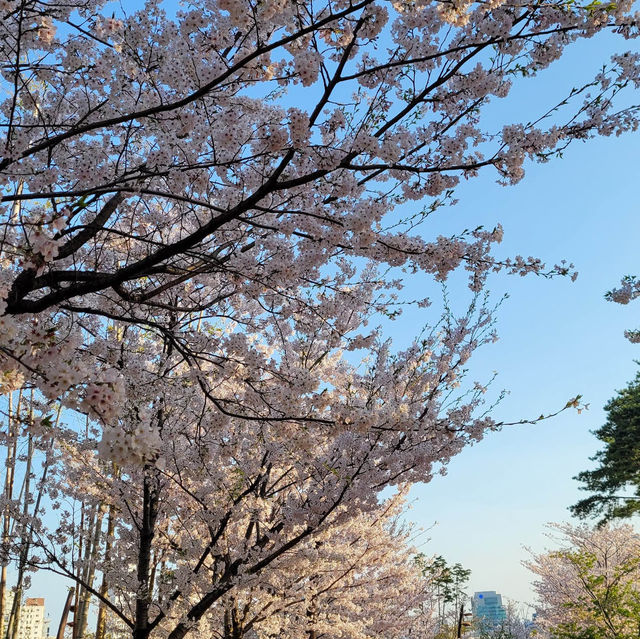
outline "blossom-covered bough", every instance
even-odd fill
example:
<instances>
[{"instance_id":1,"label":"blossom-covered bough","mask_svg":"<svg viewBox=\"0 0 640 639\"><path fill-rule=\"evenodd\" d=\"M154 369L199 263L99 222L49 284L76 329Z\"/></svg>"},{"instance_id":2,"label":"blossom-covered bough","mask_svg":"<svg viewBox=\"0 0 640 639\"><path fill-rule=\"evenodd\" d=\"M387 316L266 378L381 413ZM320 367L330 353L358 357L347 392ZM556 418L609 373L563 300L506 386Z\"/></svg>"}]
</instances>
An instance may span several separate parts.
<instances>
[{"instance_id":1,"label":"blossom-covered bough","mask_svg":"<svg viewBox=\"0 0 640 639\"><path fill-rule=\"evenodd\" d=\"M536 123L509 122L498 132L483 128L481 112L490 99L506 96L513 81L550 65L571 42L610 28L631 39L638 34L630 3L390 1L201 0L176 7L151 1L115 16L99 2L0 1L0 58L3 98L0 110L0 299L0 387L7 393L34 386L38 394L34 413L20 418L51 458L50 499L55 503L61 490L82 500L95 519L109 506L116 521L108 550L92 558L108 580L100 590L66 558L65 539L78 533L72 518L50 534L34 524L34 562L71 576L129 626L137 639L153 636L184 637L235 589L331 525L378 510L378 493L386 486L424 480L495 423L481 411L483 386L455 395L468 358L476 348L495 337L482 291L489 272L570 274L566 264L548 270L536 259L495 260L491 247L501 239L502 229L465 231L454 237L431 237L427 215L450 197L459 181L491 169L504 184L520 180L526 158L543 160L575 139L635 129L637 109L616 107L617 93L639 82L638 54L617 55L589 85L569 91L568 99ZM375 326L401 308L402 273L443 281L458 268L468 270L472 300L467 314L426 317L427 328L404 351L396 351ZM87 429L51 425L53 401L87 416ZM111 596L128 591L120 608Z\"/></svg>"},{"instance_id":2,"label":"blossom-covered bough","mask_svg":"<svg viewBox=\"0 0 640 639\"><path fill-rule=\"evenodd\" d=\"M570 639L593 636L609 639L634 639L640 629L640 537L631 525L615 525L605 524L592 528L586 525L551 524L552 538L561 548L536 555L526 565L536 576L534 587L539 599L536 626L546 636Z\"/></svg>"}]
</instances>

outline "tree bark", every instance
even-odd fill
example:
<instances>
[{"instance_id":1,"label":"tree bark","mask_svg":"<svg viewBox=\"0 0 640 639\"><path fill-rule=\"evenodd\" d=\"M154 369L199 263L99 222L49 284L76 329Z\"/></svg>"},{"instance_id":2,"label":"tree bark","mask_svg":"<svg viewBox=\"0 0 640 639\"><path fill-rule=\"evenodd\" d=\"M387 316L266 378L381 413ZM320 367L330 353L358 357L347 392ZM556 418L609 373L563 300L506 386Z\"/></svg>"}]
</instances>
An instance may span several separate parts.
<instances>
[{"instance_id":1,"label":"tree bark","mask_svg":"<svg viewBox=\"0 0 640 639\"><path fill-rule=\"evenodd\" d=\"M13 490L17 449L13 425L13 393L10 393L8 399L8 417L7 432L8 436L5 479L4 486L4 493L7 503L13 498ZM6 605L7 577L7 561L3 559L0 571L0 636L5 637L4 619ZM10 538L10 526L11 518L8 505L4 509L3 522L2 543L4 548L7 549ZM22 390L19 391L17 405L19 411L22 395Z\"/></svg>"},{"instance_id":2,"label":"tree bark","mask_svg":"<svg viewBox=\"0 0 640 639\"><path fill-rule=\"evenodd\" d=\"M33 436L29 434L28 443L28 450L25 470L23 504L23 520L20 530L22 536L17 579L13 604L7 627L7 637L11 636L11 639L17 639L20 621L21 603L23 591L23 583L29 546L29 540L30 530L27 529L26 522L29 510L31 469L34 447L33 440ZM33 402L33 391L31 401Z\"/></svg>"},{"instance_id":3,"label":"tree bark","mask_svg":"<svg viewBox=\"0 0 640 639\"><path fill-rule=\"evenodd\" d=\"M229 604L225 609L224 618L224 639L243 639L244 635L244 626L243 621L240 617L236 599L232 598Z\"/></svg>"},{"instance_id":4,"label":"tree bark","mask_svg":"<svg viewBox=\"0 0 640 639\"><path fill-rule=\"evenodd\" d=\"M155 525L158 507L158 477L152 466L146 466L143 489L143 504L142 519L139 533L140 537L139 542L137 569L138 590L136 598L136 612L135 625L133 631L133 639L147 639L150 633L149 620L149 610L151 599L150 580L152 545L155 532Z\"/></svg>"},{"instance_id":5,"label":"tree bark","mask_svg":"<svg viewBox=\"0 0 640 639\"><path fill-rule=\"evenodd\" d=\"M316 600L314 596L311 601L306 611L306 615L308 619L309 631L308 629L307 639L316 639L317 635L316 628L315 628L317 621L317 609Z\"/></svg>"},{"instance_id":6,"label":"tree bark","mask_svg":"<svg viewBox=\"0 0 640 639\"><path fill-rule=\"evenodd\" d=\"M112 542L115 526L115 507L110 503L108 511L107 530L106 535L104 559L105 564L109 563L111 556ZM96 625L95 639L105 639L106 632L107 610L105 603L101 601L99 607ZM104 571L99 593L103 597L107 597L109 587L107 578Z\"/></svg>"},{"instance_id":7,"label":"tree bark","mask_svg":"<svg viewBox=\"0 0 640 639\"><path fill-rule=\"evenodd\" d=\"M95 568L100 542L100 538L102 530L102 523L104 512L104 506L101 505L95 508L95 522L92 517L93 531L92 538L87 546L86 560L83 577L85 583L92 588L95 572ZM78 614L76 618L78 637L81 638L85 636L88 620L88 612L91 594L86 588L83 587L79 602Z\"/></svg>"}]
</instances>

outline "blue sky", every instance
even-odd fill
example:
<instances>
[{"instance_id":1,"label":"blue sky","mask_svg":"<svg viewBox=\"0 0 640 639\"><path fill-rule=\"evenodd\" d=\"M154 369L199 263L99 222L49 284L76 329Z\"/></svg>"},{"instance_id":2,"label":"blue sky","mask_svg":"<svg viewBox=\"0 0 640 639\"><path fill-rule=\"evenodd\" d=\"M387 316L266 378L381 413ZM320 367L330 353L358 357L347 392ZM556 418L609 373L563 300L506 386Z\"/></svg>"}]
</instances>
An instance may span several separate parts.
<instances>
[{"instance_id":1,"label":"blue sky","mask_svg":"<svg viewBox=\"0 0 640 639\"><path fill-rule=\"evenodd\" d=\"M543 534L545 522L571 519L567 507L585 495L571 477L593 464L588 459L599 447L590 431L604 422L603 404L636 375L640 347L625 340L623 330L640 326L640 306L607 303L602 296L625 275L640 272L638 244L640 225L638 198L639 134L632 135L573 144L560 159L541 165L528 165L525 179L514 187L501 187L489 172L465 184L458 192L459 205L440 212L440 224L450 231L480 224L490 228L499 221L506 231L500 254L541 257L549 266L564 259L574 262L580 275L574 284L564 277L549 281L533 277L495 276L489 283L496 298L506 291L510 296L498 313L499 342L474 355L471 366L475 378L486 379L493 370L500 372L493 388L511 391L493 415L509 422L561 408L569 398L581 393L591 409L579 415L574 410L535 426L506 427L452 460L447 477L436 477L429 485L414 487L410 519L425 528L439 522L425 536L430 539L422 551L440 554L472 570L470 590L495 590L516 600L532 602L529 573L519 563L528 557L523 545L539 551L549 545ZM537 79L518 87L513 98L496 107L495 117L517 121L541 99L545 98L594 71L613 43L610 38L596 39L575 47L560 63Z\"/></svg>"}]
</instances>

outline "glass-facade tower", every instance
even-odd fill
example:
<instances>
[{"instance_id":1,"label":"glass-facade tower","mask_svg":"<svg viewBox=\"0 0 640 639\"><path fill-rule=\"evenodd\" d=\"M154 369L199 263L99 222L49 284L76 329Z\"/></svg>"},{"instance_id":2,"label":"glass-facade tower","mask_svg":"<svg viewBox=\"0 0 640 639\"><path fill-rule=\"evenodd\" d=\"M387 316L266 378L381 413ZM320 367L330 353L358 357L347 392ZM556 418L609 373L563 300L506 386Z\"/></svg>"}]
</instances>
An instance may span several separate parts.
<instances>
[{"instance_id":1,"label":"glass-facade tower","mask_svg":"<svg viewBox=\"0 0 640 639\"><path fill-rule=\"evenodd\" d=\"M494 626L499 624L506 619L506 611L502 603L502 596L494 591L483 591L474 593L472 601L472 608L473 616L484 624Z\"/></svg>"}]
</instances>

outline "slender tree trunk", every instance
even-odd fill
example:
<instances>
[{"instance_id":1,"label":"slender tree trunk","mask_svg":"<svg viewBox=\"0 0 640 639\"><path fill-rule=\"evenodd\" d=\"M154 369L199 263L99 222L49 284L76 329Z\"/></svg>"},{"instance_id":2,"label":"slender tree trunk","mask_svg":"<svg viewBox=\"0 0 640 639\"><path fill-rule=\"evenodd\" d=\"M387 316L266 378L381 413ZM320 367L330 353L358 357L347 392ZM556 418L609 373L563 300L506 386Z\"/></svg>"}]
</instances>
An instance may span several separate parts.
<instances>
[{"instance_id":1,"label":"slender tree trunk","mask_svg":"<svg viewBox=\"0 0 640 639\"><path fill-rule=\"evenodd\" d=\"M6 597L5 595L6 591L6 586L7 568L6 564L3 564L0 570L0 636L4 636L4 630L5 632L4 624Z\"/></svg>"},{"instance_id":2,"label":"slender tree trunk","mask_svg":"<svg viewBox=\"0 0 640 639\"><path fill-rule=\"evenodd\" d=\"M82 592L82 587L79 582L83 577L85 572L87 547L89 544L90 533L85 534L85 529L89 531L93 517L92 508L87 514L87 504L83 501L80 508L80 520L78 532L77 553L77 558L75 566L75 570L78 580L78 584L75 590L75 596L73 606L74 614L72 634L72 639L80 639L79 625L80 599ZM85 421L85 437L88 438L89 432L89 418L87 414Z\"/></svg>"},{"instance_id":3,"label":"slender tree trunk","mask_svg":"<svg viewBox=\"0 0 640 639\"><path fill-rule=\"evenodd\" d=\"M136 598L136 614L133 639L146 639L149 635L149 610L151 599L150 580L152 545L155 532L155 525L158 507L158 479L157 474L152 466L146 466L143 487L143 502L142 519L139 534L139 543L137 567L138 590Z\"/></svg>"},{"instance_id":4,"label":"slender tree trunk","mask_svg":"<svg viewBox=\"0 0 640 639\"><path fill-rule=\"evenodd\" d=\"M106 535L104 560L107 565L111 557L112 542L115 526L115 506L110 503L108 511L107 530ZM101 601L99 607L96 625L95 639L105 639L106 632L107 610L105 603ZM107 577L103 571L102 581L99 592L102 597L107 597L109 588Z\"/></svg>"},{"instance_id":5,"label":"slender tree trunk","mask_svg":"<svg viewBox=\"0 0 640 639\"><path fill-rule=\"evenodd\" d=\"M24 576L29 549L29 543L30 529L26 524L27 518L29 513L30 491L31 468L34 449L33 436L29 434L28 441L28 449L23 486L23 512L22 510L23 521L20 527L21 543L17 579L12 610L8 621L7 636L13 639L17 639L19 627L23 589ZM31 399L33 404L33 392Z\"/></svg>"},{"instance_id":6,"label":"slender tree trunk","mask_svg":"<svg viewBox=\"0 0 640 639\"><path fill-rule=\"evenodd\" d=\"M224 639L243 639L244 635L244 624L239 613L237 602L233 597L229 604L225 607L224 616L224 626L223 635Z\"/></svg>"},{"instance_id":7,"label":"slender tree trunk","mask_svg":"<svg viewBox=\"0 0 640 639\"><path fill-rule=\"evenodd\" d=\"M13 393L9 393L8 418L8 432L9 440L7 446L7 464L6 468L4 492L8 502L13 498L13 489L17 451L16 441L17 437L17 431L14 432L13 423ZM7 580L7 561L3 559L0 571L0 637L8 637L10 617L5 630L4 621L6 604ZM2 542L6 549L9 543L11 518L8 505L4 511ZM18 218L21 206L21 200L15 200L12 207L10 222ZM22 397L22 389L20 389L17 397L16 416L19 414ZM24 181L20 180L15 194L21 195L23 191ZM14 607L12 604L12 614Z\"/></svg>"},{"instance_id":8,"label":"slender tree trunk","mask_svg":"<svg viewBox=\"0 0 640 639\"><path fill-rule=\"evenodd\" d=\"M317 610L316 599L312 598L309 606L307 609L306 614L308 621L309 628L307 636L307 639L316 639L317 637L316 625L317 621Z\"/></svg>"},{"instance_id":9,"label":"slender tree trunk","mask_svg":"<svg viewBox=\"0 0 640 639\"><path fill-rule=\"evenodd\" d=\"M16 639L19 629L24 576L28 559L33 533L33 522L27 525L27 521L31 499L31 472L35 447L33 437L29 434L28 441L28 451L22 492L23 500L23 517L19 558L17 583L10 617L7 625L6 638L11 631L11 639ZM32 514L34 519L38 517L50 463L49 455L53 446L54 438L52 434L45 455L45 459ZM61 413L61 407L59 407L55 423L52 429L54 433L58 425ZM31 407L29 419L33 421L33 411ZM31 406L33 406L33 391L31 397ZM16 446L14 442L14 462Z\"/></svg>"},{"instance_id":10,"label":"slender tree trunk","mask_svg":"<svg viewBox=\"0 0 640 639\"><path fill-rule=\"evenodd\" d=\"M75 588L71 588L68 593L61 617L57 633L56 635L56 639L64 639L65 630L67 625L68 617L72 604L74 598Z\"/></svg>"},{"instance_id":11,"label":"slender tree trunk","mask_svg":"<svg viewBox=\"0 0 640 639\"><path fill-rule=\"evenodd\" d=\"M80 538L82 546L82 554L78 553L78 560L77 575L79 580L74 603L73 639L79 639L82 637L81 628L83 621L83 609L84 589L81 584L86 581L89 560L91 549L91 541L93 530L95 514L97 507L91 505L88 509L83 503L83 513L81 519L81 533ZM86 534L83 534L86 529Z\"/></svg>"},{"instance_id":12,"label":"slender tree trunk","mask_svg":"<svg viewBox=\"0 0 640 639\"><path fill-rule=\"evenodd\" d=\"M233 632L232 639L243 639L244 635L244 631L243 622L240 617L237 602L234 598L232 613L232 626Z\"/></svg>"},{"instance_id":13,"label":"slender tree trunk","mask_svg":"<svg viewBox=\"0 0 640 639\"><path fill-rule=\"evenodd\" d=\"M14 425L13 408L13 393L10 393L8 399L8 416L7 433L8 437L7 444L6 466L4 488L4 495L7 500L3 515L3 523L2 540L3 548L7 551L10 539L10 529L11 517L8 503L13 499L13 490L17 449ZM0 571L0 636L5 637L5 632L4 622L6 603L7 581L7 559L3 559ZM22 394L22 390L19 391L17 406L16 412L20 406Z\"/></svg>"},{"instance_id":14,"label":"slender tree trunk","mask_svg":"<svg viewBox=\"0 0 640 639\"><path fill-rule=\"evenodd\" d=\"M102 530L102 522L105 508L101 505L95 508L95 515L92 519L92 537L87 544L86 549L85 558L86 558L83 575L84 582L92 588L95 574L95 567L100 544L100 538ZM88 620L88 612L91 595L90 590L83 588L79 600L78 615L76 619L76 623L78 628L78 637L83 638L86 632Z\"/></svg>"}]
</instances>

